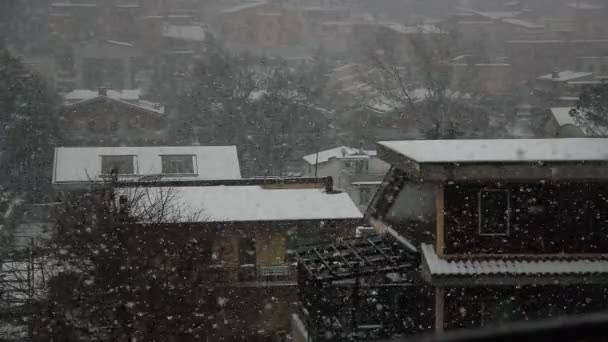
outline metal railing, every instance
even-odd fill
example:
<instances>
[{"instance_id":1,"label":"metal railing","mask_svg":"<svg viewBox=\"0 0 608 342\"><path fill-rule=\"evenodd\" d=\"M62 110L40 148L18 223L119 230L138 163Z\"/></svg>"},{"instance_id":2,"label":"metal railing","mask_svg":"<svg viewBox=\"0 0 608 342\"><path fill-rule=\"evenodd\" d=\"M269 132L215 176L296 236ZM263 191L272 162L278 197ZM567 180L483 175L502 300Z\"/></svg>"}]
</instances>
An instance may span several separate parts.
<instances>
[{"instance_id":1,"label":"metal railing","mask_svg":"<svg viewBox=\"0 0 608 342\"><path fill-rule=\"evenodd\" d=\"M295 282L297 279L297 269L295 265L284 264L276 265L265 265L263 266L251 264L245 264L247 265L233 266L227 266L217 265L210 267L212 276L210 279L215 282L224 283L248 283L253 282L276 283Z\"/></svg>"}]
</instances>

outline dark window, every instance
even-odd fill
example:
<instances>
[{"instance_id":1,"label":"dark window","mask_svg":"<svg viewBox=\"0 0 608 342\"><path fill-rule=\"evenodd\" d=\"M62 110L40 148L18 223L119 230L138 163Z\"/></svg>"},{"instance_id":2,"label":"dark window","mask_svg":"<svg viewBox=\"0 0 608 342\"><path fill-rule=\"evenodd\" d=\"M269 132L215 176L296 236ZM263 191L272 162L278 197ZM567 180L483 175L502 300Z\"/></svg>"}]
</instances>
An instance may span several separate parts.
<instances>
[{"instance_id":1,"label":"dark window","mask_svg":"<svg viewBox=\"0 0 608 342\"><path fill-rule=\"evenodd\" d=\"M102 170L102 174L110 174L113 169L117 169L119 174L134 174L134 156L130 155L125 155L121 156L101 156Z\"/></svg>"},{"instance_id":2,"label":"dark window","mask_svg":"<svg viewBox=\"0 0 608 342\"><path fill-rule=\"evenodd\" d=\"M194 156L190 155L168 155L164 156L161 156L162 162L162 174L194 174Z\"/></svg>"},{"instance_id":3,"label":"dark window","mask_svg":"<svg viewBox=\"0 0 608 342\"><path fill-rule=\"evenodd\" d=\"M118 121L111 121L110 124L110 130L113 131L117 131L118 129Z\"/></svg>"},{"instance_id":4,"label":"dark window","mask_svg":"<svg viewBox=\"0 0 608 342\"><path fill-rule=\"evenodd\" d=\"M95 131L96 129L96 124L95 120L90 120L87 125L88 126L88 130L91 131Z\"/></svg>"},{"instance_id":5,"label":"dark window","mask_svg":"<svg viewBox=\"0 0 608 342\"><path fill-rule=\"evenodd\" d=\"M363 204L368 204L371 199L373 189L368 187L366 187L362 186L364 187L360 187L360 203Z\"/></svg>"},{"instance_id":6,"label":"dark window","mask_svg":"<svg viewBox=\"0 0 608 342\"><path fill-rule=\"evenodd\" d=\"M256 271L256 244L254 239L250 238L243 238L239 240L239 281L250 281L255 279Z\"/></svg>"},{"instance_id":7,"label":"dark window","mask_svg":"<svg viewBox=\"0 0 608 342\"><path fill-rule=\"evenodd\" d=\"M495 236L508 235L510 227L510 207L509 190L492 189L480 191L478 197L479 235Z\"/></svg>"}]
</instances>

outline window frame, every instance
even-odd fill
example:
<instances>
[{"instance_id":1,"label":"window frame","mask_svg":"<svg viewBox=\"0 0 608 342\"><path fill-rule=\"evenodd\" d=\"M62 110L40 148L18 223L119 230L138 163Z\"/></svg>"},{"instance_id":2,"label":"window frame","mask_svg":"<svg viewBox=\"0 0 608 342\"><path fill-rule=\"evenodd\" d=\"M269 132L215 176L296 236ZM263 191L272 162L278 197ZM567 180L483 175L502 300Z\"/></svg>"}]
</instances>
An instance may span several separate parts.
<instances>
[{"instance_id":1,"label":"window frame","mask_svg":"<svg viewBox=\"0 0 608 342\"><path fill-rule=\"evenodd\" d=\"M159 154L161 164L161 168L160 172L162 175L175 176L194 176L198 175L198 164L197 155L193 154ZM164 167L165 163L163 159L170 157L190 157L192 162L192 173L183 172L177 173L173 173L165 172Z\"/></svg>"},{"instance_id":2,"label":"window frame","mask_svg":"<svg viewBox=\"0 0 608 342\"><path fill-rule=\"evenodd\" d=\"M477 220L478 222L478 235L490 237L495 236L510 236L511 207L510 198L510 193L509 189L491 188L483 189L478 191L478 204L477 202L478 216ZM506 229L504 233L491 233L483 232L482 227L483 218L482 211L482 194L485 192L498 192L502 193L506 195Z\"/></svg>"},{"instance_id":3,"label":"window frame","mask_svg":"<svg viewBox=\"0 0 608 342\"><path fill-rule=\"evenodd\" d=\"M121 173L119 168L119 174L117 175L129 176L136 175L138 174L137 161L137 155L129 154L125 154L127 155L100 155L100 174L103 176L108 176L112 174L108 172L105 172L104 167L104 158L121 157L130 157L131 159L133 172L131 173Z\"/></svg>"}]
</instances>

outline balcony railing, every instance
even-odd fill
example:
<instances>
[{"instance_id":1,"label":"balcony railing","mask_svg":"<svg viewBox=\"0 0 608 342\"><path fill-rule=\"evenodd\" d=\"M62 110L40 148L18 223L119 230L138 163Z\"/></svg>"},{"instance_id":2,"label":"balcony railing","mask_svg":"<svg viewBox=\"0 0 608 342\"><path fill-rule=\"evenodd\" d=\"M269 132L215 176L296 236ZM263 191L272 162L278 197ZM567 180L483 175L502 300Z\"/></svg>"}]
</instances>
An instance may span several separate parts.
<instances>
[{"instance_id":1,"label":"balcony railing","mask_svg":"<svg viewBox=\"0 0 608 342\"><path fill-rule=\"evenodd\" d=\"M210 267L212 276L208 279L212 281L220 283L272 283L276 284L283 283L295 283L297 279L297 275L296 266L287 264L273 265L267 265L263 266L251 264L246 264L238 266L231 266L215 265Z\"/></svg>"}]
</instances>

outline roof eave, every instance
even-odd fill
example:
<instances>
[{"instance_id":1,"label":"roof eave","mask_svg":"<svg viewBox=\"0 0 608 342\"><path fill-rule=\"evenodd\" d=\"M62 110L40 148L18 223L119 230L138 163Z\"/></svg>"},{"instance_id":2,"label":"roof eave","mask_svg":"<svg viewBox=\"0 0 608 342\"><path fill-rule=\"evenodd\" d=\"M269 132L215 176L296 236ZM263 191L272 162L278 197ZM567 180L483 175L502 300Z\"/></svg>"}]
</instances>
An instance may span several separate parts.
<instances>
[{"instance_id":1,"label":"roof eave","mask_svg":"<svg viewBox=\"0 0 608 342\"><path fill-rule=\"evenodd\" d=\"M382 144L378 144L378 157L384 161L408 173L412 178L429 182L496 180L514 180L518 181L535 180L584 180L588 181L599 180L608 180L608 175L605 171L608 166L608 161L590 161L562 162L558 161L541 163L532 161L519 162L507 162L503 161L466 163L421 163L398 152Z\"/></svg>"}]
</instances>

